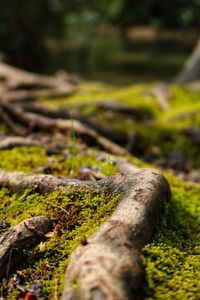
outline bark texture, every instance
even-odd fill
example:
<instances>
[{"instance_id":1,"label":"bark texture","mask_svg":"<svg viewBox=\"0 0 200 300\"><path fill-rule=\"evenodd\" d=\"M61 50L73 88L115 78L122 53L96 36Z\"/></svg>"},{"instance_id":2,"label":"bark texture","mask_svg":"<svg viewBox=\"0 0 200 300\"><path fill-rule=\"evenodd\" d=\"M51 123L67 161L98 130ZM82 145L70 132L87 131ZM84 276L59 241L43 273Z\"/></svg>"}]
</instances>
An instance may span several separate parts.
<instances>
[{"instance_id":1,"label":"bark texture","mask_svg":"<svg viewBox=\"0 0 200 300\"><path fill-rule=\"evenodd\" d=\"M38 216L26 220L22 222L2 235L0 239L0 279L4 278L4 277L8 279L9 273L15 268L16 268L23 258L25 250L29 250L33 248L41 242L45 240L45 236L44 235L52 229L52 225L48 217L44 216Z\"/></svg>"},{"instance_id":2,"label":"bark texture","mask_svg":"<svg viewBox=\"0 0 200 300\"><path fill-rule=\"evenodd\" d=\"M118 182L112 182L111 186L119 192L122 192L123 196L117 208L110 218L101 226L97 232L88 239L87 243L78 247L72 255L66 273L65 285L62 300L83 300L117 300L140 299L141 295L140 291L143 278L143 272L140 257L140 250L151 238L157 224L158 224L164 202L170 198L170 189L169 185L163 176L157 171L150 169L141 169L140 171L126 176L122 174L117 178Z\"/></svg>"},{"instance_id":3,"label":"bark texture","mask_svg":"<svg viewBox=\"0 0 200 300\"><path fill-rule=\"evenodd\" d=\"M113 194L118 194L123 191L128 187L124 185L124 181L127 176L123 173L119 173L101 180L97 181L82 181L74 179L67 179L51 175L39 174L28 174L21 172L8 172L0 169L0 187L7 187L12 191L16 193L22 193L24 190L29 189L34 192L37 192L43 194L51 192L57 189L61 189L65 190L70 186L69 193L72 193L78 190L89 190L93 192L99 192L105 190Z\"/></svg>"}]
</instances>

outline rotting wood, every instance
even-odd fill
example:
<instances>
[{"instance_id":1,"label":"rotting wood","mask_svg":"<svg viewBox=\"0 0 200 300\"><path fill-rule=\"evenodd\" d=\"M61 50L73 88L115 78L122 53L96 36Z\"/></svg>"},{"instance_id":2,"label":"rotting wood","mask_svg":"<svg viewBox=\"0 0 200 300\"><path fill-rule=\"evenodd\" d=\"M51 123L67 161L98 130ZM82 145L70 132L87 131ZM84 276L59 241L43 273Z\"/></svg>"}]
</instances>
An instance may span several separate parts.
<instances>
[{"instance_id":1,"label":"rotting wood","mask_svg":"<svg viewBox=\"0 0 200 300\"><path fill-rule=\"evenodd\" d=\"M4 278L8 279L9 274L16 268L24 257L24 251L29 250L33 248L41 242L45 240L45 234L51 230L52 226L51 222L47 216L40 216L34 217L23 221L19 224L6 232L1 236L0 241L0 279Z\"/></svg>"},{"instance_id":2,"label":"rotting wood","mask_svg":"<svg viewBox=\"0 0 200 300\"><path fill-rule=\"evenodd\" d=\"M157 224L158 224L164 202L170 198L170 186L160 172L150 169L142 169L134 174L121 177L122 183L121 188L124 193L118 207L107 221L84 244L79 246L72 255L66 273L66 278L62 300L81 299L87 300L91 299L96 300L116 300L141 299L141 287L143 279L143 274L142 265L140 259L140 250L151 238Z\"/></svg>"}]
</instances>

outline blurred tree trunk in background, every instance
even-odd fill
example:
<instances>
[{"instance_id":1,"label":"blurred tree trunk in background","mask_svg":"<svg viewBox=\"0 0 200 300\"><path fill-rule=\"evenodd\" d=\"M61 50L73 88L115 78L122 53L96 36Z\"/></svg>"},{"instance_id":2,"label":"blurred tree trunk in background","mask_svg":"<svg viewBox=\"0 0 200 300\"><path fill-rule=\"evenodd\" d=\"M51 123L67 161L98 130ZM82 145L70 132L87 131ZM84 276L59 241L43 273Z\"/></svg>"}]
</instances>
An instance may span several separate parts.
<instances>
[{"instance_id":1,"label":"blurred tree trunk in background","mask_svg":"<svg viewBox=\"0 0 200 300\"><path fill-rule=\"evenodd\" d=\"M199 38L194 48L194 49L189 57L186 61L183 67L178 75L175 80L176 83L182 84L194 81L200 80L200 38Z\"/></svg>"}]
</instances>

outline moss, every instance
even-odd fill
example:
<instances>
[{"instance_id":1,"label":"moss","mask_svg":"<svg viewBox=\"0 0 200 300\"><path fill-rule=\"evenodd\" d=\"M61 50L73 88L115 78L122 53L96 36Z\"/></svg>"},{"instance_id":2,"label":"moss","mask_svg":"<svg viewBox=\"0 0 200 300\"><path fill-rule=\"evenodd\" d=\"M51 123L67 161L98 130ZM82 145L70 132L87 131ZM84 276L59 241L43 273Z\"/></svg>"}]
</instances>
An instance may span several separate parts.
<instances>
[{"instance_id":1,"label":"moss","mask_svg":"<svg viewBox=\"0 0 200 300\"><path fill-rule=\"evenodd\" d=\"M152 243L144 247L143 252L143 260L146 272L146 278L147 282L145 291L146 295L145 299L191 299L195 300L199 299L200 293L200 276L199 278L200 270L200 228L199 224L200 220L199 197L200 187L181 183L175 180L172 190L173 194L173 198L171 202L166 205L161 224L157 233Z\"/></svg>"},{"instance_id":2,"label":"moss","mask_svg":"<svg viewBox=\"0 0 200 300\"><path fill-rule=\"evenodd\" d=\"M200 114L196 114L196 116L191 118L190 112L200 111L200 93L195 91L190 91L182 87L171 85L167 86L169 97L167 100L169 104L169 109L164 112L161 108L155 94L155 88L159 83L147 84L141 84L125 87L116 88L97 83L82 83L79 87L76 93L65 99L63 98L60 102L52 100L55 106L67 106L74 111L80 112L84 115L109 127L111 127L117 131L128 140L131 135L136 134L137 138L133 148L132 154L136 155L145 160L152 163L160 163L175 149L181 150L187 161L186 168L191 168L198 169L200 166L200 161L198 153L199 149L193 138L187 136L184 132L184 128L191 126L200 126ZM108 100L111 101L116 101L130 106L135 107L147 112L148 119L142 122L133 116L126 116L122 114L111 111L100 111L96 108L95 103ZM180 117L183 113L187 113L185 117ZM126 145L125 141L122 146ZM43 103L50 103L48 101Z\"/></svg>"},{"instance_id":3,"label":"moss","mask_svg":"<svg viewBox=\"0 0 200 300\"><path fill-rule=\"evenodd\" d=\"M40 147L32 146L34 147L16 147L10 150L1 150L0 153L0 168L4 169L8 171L19 171L30 172L35 168L43 166L48 160L45 149Z\"/></svg>"},{"instance_id":4,"label":"moss","mask_svg":"<svg viewBox=\"0 0 200 300\"><path fill-rule=\"evenodd\" d=\"M21 196L12 194L6 189L0 190L0 204L1 208L0 215L0 219L9 223L14 226L24 219L44 213L50 217L59 230L55 231L54 236L47 242L39 246L37 250L29 251L27 260L21 268L26 268L26 281L30 282L34 280L38 280L42 282L43 286L41 294L41 299L49 299L53 297L52 292L55 282L55 277L58 282L59 288L61 294L64 275L70 254L80 243L84 239L90 236L108 217L116 206L119 196L112 197L111 195L105 193L95 194L90 192L86 192L81 190L74 195L69 196L69 190L64 192L56 191L46 196L35 194L30 194L28 190Z\"/></svg>"},{"instance_id":5,"label":"moss","mask_svg":"<svg viewBox=\"0 0 200 300\"><path fill-rule=\"evenodd\" d=\"M94 110L93 106L96 102L109 100L110 101L117 101L124 104L135 107L147 109L154 116L158 118L160 122L164 122L177 115L183 112L187 111L191 111L200 108L200 93L195 91L190 91L184 88L175 85L171 85L167 86L169 97L168 101L169 103L169 108L167 111L163 111L160 106L156 98L154 90L158 83L150 84L139 84L126 87L118 87L118 88L99 83L95 83L85 82L87 83L80 84L76 92L70 96L59 99L50 99L52 100L44 99L38 99L43 105L47 104L50 106L59 107L66 106L76 108L76 106L80 106L87 104L90 106L89 111L90 112L92 106L92 111L94 114Z\"/></svg>"},{"instance_id":6,"label":"moss","mask_svg":"<svg viewBox=\"0 0 200 300\"><path fill-rule=\"evenodd\" d=\"M41 167L47 168L47 173L57 176L74 177L78 177L85 166L92 170L97 170L101 172L107 176L109 176L118 171L117 167L115 166L108 160L101 162L95 158L95 152L90 151L90 154L82 154L76 149L76 145L71 151L71 154L61 161L58 159L63 157L62 154L58 155L54 155L48 156L47 152L45 148L33 146L34 147L16 147L10 150L0 150L0 168L9 171L20 171L30 173L34 170L34 172L39 172Z\"/></svg>"},{"instance_id":7,"label":"moss","mask_svg":"<svg viewBox=\"0 0 200 300\"><path fill-rule=\"evenodd\" d=\"M83 155L79 153L77 153L77 154L69 156L65 161L61 162L55 162L51 164L50 170L51 174L55 175L64 176L78 177L81 176L82 171L84 168L88 168L88 171L91 170L91 172L96 170L101 172L107 176L109 176L118 171L117 167L112 164L113 163L108 160L104 161L100 161L96 159L92 153L89 155Z\"/></svg>"},{"instance_id":8,"label":"moss","mask_svg":"<svg viewBox=\"0 0 200 300\"><path fill-rule=\"evenodd\" d=\"M164 161L172 151L177 149L183 152L187 160L186 169L200 169L199 147L193 141L183 133L183 129L188 126L200 126L200 117L198 113L191 119L189 112L194 112L200 110L200 93L188 91L181 87L169 86L169 110L165 111L161 109L153 91L156 84L138 85L121 88L116 88L96 83L83 83L77 89L76 93L66 98L59 99L40 99L40 104L58 107L66 106L76 111L82 106L81 113L117 130L128 139L132 134L136 134L136 139L132 153L157 165ZM12 194L6 189L0 189L0 220L8 222L13 226L25 219L45 212L60 229L49 241L28 254L28 258L23 267L27 270L27 282L38 280L42 282L41 300L53 298L56 282L58 282L58 292L60 296L63 286L63 278L70 254L81 241L91 235L106 218L111 214L117 203L118 197L113 198L103 193L98 195L81 191L76 195L70 198L67 192L54 192L45 197L38 194L32 194L28 190L21 196ZM190 299L195 300L200 298L199 291L200 232L199 225L200 220L199 201L199 196L200 189L198 185L189 185L164 172L172 187L173 197L172 201L166 205L162 220L153 241L143 249L143 261L146 273L145 299ZM44 148L37 147L17 147L11 150L1 150L0 155L0 167L10 171L21 171L30 172L36 168L50 164L48 172L54 175L79 178L83 169L86 167L92 170L97 170L109 176L118 171L109 158L103 162L99 161L92 151L83 153L79 150L80 142L72 133L70 153L62 163L56 161L61 155L51 157L51 161ZM95 103L104 100L117 101L149 112L151 118L142 122L130 116L128 117L118 113L101 111L97 114ZM147 164L132 156L126 157L139 167L145 167ZM16 299L17 290L13 290L8 299ZM88 104L89 108L82 104Z\"/></svg>"}]
</instances>

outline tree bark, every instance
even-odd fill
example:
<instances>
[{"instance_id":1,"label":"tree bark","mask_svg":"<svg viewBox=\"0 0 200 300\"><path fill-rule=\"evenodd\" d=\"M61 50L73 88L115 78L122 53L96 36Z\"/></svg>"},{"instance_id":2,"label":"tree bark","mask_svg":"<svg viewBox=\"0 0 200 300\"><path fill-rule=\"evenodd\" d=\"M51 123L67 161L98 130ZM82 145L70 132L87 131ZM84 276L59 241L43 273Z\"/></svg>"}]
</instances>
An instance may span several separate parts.
<instances>
[{"instance_id":1,"label":"tree bark","mask_svg":"<svg viewBox=\"0 0 200 300\"><path fill-rule=\"evenodd\" d=\"M95 182L91 181L82 181L74 179L67 179L51 175L39 174L28 174L21 172L8 172L0 169L0 187L5 187L9 188L12 192L19 193L23 193L26 189L30 189L33 192L37 192L43 194L52 192L57 189L66 190L66 188L71 187L68 193L72 193L78 190L85 190L95 192L97 193L102 191L106 191L112 194L118 194L126 189L124 186L123 182L128 175L122 174L124 173L119 173L101 180Z\"/></svg>"}]
</instances>

